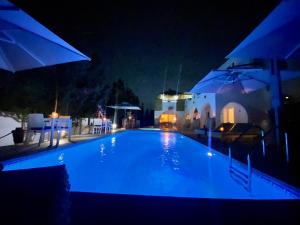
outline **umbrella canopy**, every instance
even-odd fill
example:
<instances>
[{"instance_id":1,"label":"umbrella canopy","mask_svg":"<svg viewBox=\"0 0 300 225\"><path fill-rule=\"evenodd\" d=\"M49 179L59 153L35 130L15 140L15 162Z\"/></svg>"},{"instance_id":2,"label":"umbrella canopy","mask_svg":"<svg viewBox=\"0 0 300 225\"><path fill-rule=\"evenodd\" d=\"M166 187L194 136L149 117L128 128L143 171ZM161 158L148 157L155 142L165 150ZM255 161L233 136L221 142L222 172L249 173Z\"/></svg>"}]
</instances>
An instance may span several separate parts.
<instances>
[{"instance_id":1,"label":"umbrella canopy","mask_svg":"<svg viewBox=\"0 0 300 225\"><path fill-rule=\"evenodd\" d=\"M195 93L219 93L236 92L246 94L264 87L268 84L268 80L265 76L261 76L262 70L260 69L243 69L245 70L239 69L241 70L213 70L206 75L202 80L200 80L198 84L194 86L190 92Z\"/></svg>"},{"instance_id":2,"label":"umbrella canopy","mask_svg":"<svg viewBox=\"0 0 300 225\"><path fill-rule=\"evenodd\" d=\"M141 110L140 107L131 105L131 104L124 102L118 105L111 106L107 106L107 107L115 109L131 110Z\"/></svg>"},{"instance_id":3,"label":"umbrella canopy","mask_svg":"<svg viewBox=\"0 0 300 225\"><path fill-rule=\"evenodd\" d=\"M300 7L300 0L285 0L280 3L262 23L243 41L226 57L229 58L246 58L250 59L259 58L270 60L270 73L272 74L270 82L270 86L272 94L272 107L274 111L276 132L276 138L278 146L279 146L281 124L280 123L282 101L281 84L281 75L279 62L278 60L296 59L300 59L300 15L299 11Z\"/></svg>"},{"instance_id":4,"label":"umbrella canopy","mask_svg":"<svg viewBox=\"0 0 300 225\"><path fill-rule=\"evenodd\" d=\"M90 60L90 58L74 48L31 17L23 11L6 0L0 0L0 68L13 72L40 67L82 60Z\"/></svg>"},{"instance_id":5,"label":"umbrella canopy","mask_svg":"<svg viewBox=\"0 0 300 225\"><path fill-rule=\"evenodd\" d=\"M300 58L300 15L299 11L300 7L300 0L285 0L280 3L264 21L242 42L225 58L231 58L235 57L244 58L257 58L280 59Z\"/></svg>"}]
</instances>

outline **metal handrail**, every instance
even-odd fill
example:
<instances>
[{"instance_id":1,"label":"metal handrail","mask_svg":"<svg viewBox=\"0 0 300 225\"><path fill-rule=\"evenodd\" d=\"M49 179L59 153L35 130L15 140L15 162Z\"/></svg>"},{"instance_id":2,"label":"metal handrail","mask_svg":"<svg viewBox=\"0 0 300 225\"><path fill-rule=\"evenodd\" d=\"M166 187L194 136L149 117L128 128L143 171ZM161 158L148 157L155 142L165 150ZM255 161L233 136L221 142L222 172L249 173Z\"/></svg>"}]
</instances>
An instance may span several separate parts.
<instances>
[{"instance_id":1,"label":"metal handrail","mask_svg":"<svg viewBox=\"0 0 300 225\"><path fill-rule=\"evenodd\" d=\"M232 165L232 160L231 149L229 146L229 154L228 152L229 160L229 171L231 175L235 174L235 179L238 178L239 178L239 181L242 181L243 186L247 189L246 190L250 192L251 191L252 179L252 169L250 157L250 154L247 155L247 174L246 174L242 171L236 168Z\"/></svg>"},{"instance_id":2,"label":"metal handrail","mask_svg":"<svg viewBox=\"0 0 300 225\"><path fill-rule=\"evenodd\" d=\"M261 143L262 147L263 156L265 156L265 140L270 134L274 129L272 126L266 133L260 126L256 125L254 125L250 127L241 134L232 142L230 143L229 147L232 148L234 144L238 142L244 135L246 135L249 130L254 127L259 129L261 133L262 134L257 136L259 137L258 139L252 146L251 144L250 151L247 153L251 155L252 155L253 152L259 143L260 145Z\"/></svg>"},{"instance_id":3,"label":"metal handrail","mask_svg":"<svg viewBox=\"0 0 300 225\"><path fill-rule=\"evenodd\" d=\"M258 139L250 148L250 150L247 155L247 175L241 171L240 172L237 168L233 168L232 163L232 144L236 143L250 128L248 129L233 142L231 144L228 149L229 150L228 154L229 160L229 171L231 172L235 172L232 170L236 170L238 172L243 174L244 178L247 178L246 182L242 178L242 180L246 186L247 191L251 191L251 184L252 168L250 159L252 154L256 149L256 148L261 142L262 146L263 156L265 156L265 142L264 144L265 139L269 137L270 134L274 131L274 127L272 127L266 132L258 126L255 126L259 128L260 128L262 133L261 134ZM289 155L288 136L287 132L284 132L285 142L285 143L286 160L288 164L290 160Z\"/></svg>"},{"instance_id":4,"label":"metal handrail","mask_svg":"<svg viewBox=\"0 0 300 225\"><path fill-rule=\"evenodd\" d=\"M251 148L253 151L258 144L259 144L267 138L271 133L274 129L272 128L271 127L268 131L263 133L263 135L261 135L257 141L257 142L254 143L251 147Z\"/></svg>"}]
</instances>

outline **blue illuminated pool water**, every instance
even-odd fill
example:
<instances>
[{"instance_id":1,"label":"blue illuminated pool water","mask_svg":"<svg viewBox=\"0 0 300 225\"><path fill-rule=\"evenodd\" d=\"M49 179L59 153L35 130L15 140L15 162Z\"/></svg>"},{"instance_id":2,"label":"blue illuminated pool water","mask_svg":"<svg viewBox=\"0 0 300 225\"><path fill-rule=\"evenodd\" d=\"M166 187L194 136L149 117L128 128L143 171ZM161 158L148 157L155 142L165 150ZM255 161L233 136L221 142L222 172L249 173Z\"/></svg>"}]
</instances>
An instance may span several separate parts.
<instances>
[{"instance_id":1,"label":"blue illuminated pool water","mask_svg":"<svg viewBox=\"0 0 300 225\"><path fill-rule=\"evenodd\" d=\"M26 158L16 162L7 162L4 170L11 170L42 167L65 164L68 172L72 191L86 192L129 194L186 197L209 198L259 199L291 199L299 197L299 191L260 173L254 171L252 177L252 190L249 192L243 187L231 178L228 168L228 157L209 149L195 141L178 133L151 131L127 131L81 144L76 144L66 148ZM240 164L240 169L244 170L244 165Z\"/></svg>"}]
</instances>

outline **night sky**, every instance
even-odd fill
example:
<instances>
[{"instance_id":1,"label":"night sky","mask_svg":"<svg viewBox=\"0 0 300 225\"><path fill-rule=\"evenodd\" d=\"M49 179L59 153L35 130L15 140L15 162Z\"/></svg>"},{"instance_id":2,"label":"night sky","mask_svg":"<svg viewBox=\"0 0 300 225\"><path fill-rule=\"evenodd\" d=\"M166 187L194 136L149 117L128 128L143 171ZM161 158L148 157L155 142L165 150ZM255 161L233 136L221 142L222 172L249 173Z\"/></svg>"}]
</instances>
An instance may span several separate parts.
<instances>
[{"instance_id":1,"label":"night sky","mask_svg":"<svg viewBox=\"0 0 300 225\"><path fill-rule=\"evenodd\" d=\"M125 1L121 3L112 1L61 1L13 0L11 1L66 41L88 56L97 55L101 60L105 68L106 82L112 81L118 78L122 78L128 86L132 88L146 106L152 108L155 98L163 89L164 73L167 67L167 76L166 89L170 88L175 89L177 81L180 64L182 64L182 73L179 87L179 91L188 91L205 75L212 69L218 67L225 61L224 57L248 35L269 13L280 1L274 0L263 1L259 0L225 1L221 3L217 1Z\"/></svg>"}]
</instances>

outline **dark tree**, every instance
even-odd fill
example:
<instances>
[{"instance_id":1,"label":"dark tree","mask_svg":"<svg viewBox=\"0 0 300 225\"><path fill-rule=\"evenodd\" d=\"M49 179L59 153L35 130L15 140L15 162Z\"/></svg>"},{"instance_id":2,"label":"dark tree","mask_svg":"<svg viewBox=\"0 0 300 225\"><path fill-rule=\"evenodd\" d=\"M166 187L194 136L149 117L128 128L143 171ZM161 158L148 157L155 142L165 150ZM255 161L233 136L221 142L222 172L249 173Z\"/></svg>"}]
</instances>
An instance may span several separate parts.
<instances>
[{"instance_id":1,"label":"dark tree","mask_svg":"<svg viewBox=\"0 0 300 225\"><path fill-rule=\"evenodd\" d=\"M10 73L2 71L0 75L0 110L14 112L18 114L27 114L33 112L43 113L48 116L55 108L55 103L58 102L57 107L57 111L61 114L67 114L77 118L95 115L98 103L104 105L108 88L104 73L104 66L97 54L92 54L92 62L78 62L70 63L43 68L20 72L14 75Z\"/></svg>"},{"instance_id":2,"label":"dark tree","mask_svg":"<svg viewBox=\"0 0 300 225\"><path fill-rule=\"evenodd\" d=\"M137 106L139 105L139 99L130 88L126 87L123 80L119 79L117 81L113 82L113 83L107 98L107 104L105 105L116 105L120 104L124 102ZM110 108L107 108L106 111L108 117L113 118L114 122L118 123L120 127L122 119L122 118L126 116L123 111L121 113L117 113L115 114L116 111ZM139 112L134 112L134 113L136 117L140 117Z\"/></svg>"},{"instance_id":3,"label":"dark tree","mask_svg":"<svg viewBox=\"0 0 300 225\"><path fill-rule=\"evenodd\" d=\"M123 102L127 102L133 105L139 106L139 99L130 88L126 87L123 80L121 79L116 80L118 81L113 82L112 87L108 95L107 101L107 105L114 105L119 104Z\"/></svg>"}]
</instances>

